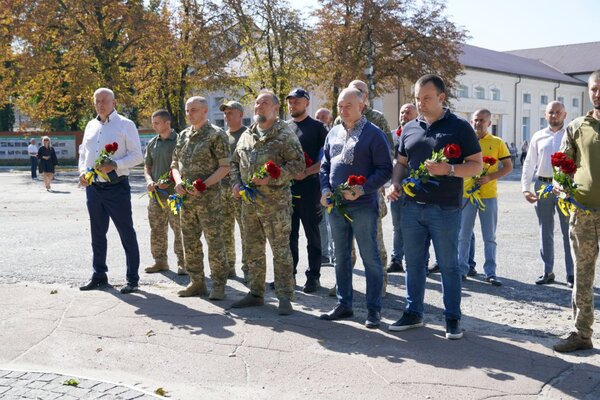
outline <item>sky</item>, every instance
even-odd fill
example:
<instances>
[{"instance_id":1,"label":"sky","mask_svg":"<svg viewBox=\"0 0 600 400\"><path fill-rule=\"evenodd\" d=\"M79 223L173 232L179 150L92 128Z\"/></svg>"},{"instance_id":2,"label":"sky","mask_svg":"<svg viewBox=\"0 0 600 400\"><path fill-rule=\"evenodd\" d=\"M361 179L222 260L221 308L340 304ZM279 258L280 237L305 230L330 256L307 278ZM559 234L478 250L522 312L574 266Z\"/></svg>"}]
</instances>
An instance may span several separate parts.
<instances>
[{"instance_id":1,"label":"sky","mask_svg":"<svg viewBox=\"0 0 600 400\"><path fill-rule=\"evenodd\" d=\"M445 0L447 15L452 22L466 29L471 37L466 43L476 46L498 51L553 46L557 45L600 41L600 24L598 18L600 14L600 0ZM318 7L318 0L304 0L300 3L304 11Z\"/></svg>"},{"instance_id":2,"label":"sky","mask_svg":"<svg viewBox=\"0 0 600 400\"><path fill-rule=\"evenodd\" d=\"M600 0L446 0L446 13L450 20L468 30L471 38L467 40L468 44L498 51L552 46L557 45L600 41L600 24L597 19L600 14Z\"/></svg>"}]
</instances>

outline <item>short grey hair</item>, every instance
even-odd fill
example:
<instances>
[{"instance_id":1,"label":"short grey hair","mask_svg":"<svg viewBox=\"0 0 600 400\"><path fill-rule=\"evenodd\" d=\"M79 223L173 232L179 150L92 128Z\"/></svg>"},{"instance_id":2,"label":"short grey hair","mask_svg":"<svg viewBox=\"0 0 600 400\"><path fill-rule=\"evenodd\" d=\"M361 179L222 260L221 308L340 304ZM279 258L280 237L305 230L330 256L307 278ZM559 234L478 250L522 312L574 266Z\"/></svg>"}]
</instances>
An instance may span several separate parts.
<instances>
[{"instance_id":1,"label":"short grey hair","mask_svg":"<svg viewBox=\"0 0 600 400\"><path fill-rule=\"evenodd\" d=\"M202 106L206 108L208 108L208 102L206 99L206 98L199 96L191 96L186 102L186 104L189 103L197 102L198 103Z\"/></svg>"},{"instance_id":2,"label":"short grey hair","mask_svg":"<svg viewBox=\"0 0 600 400\"><path fill-rule=\"evenodd\" d=\"M270 95L272 98L273 104L280 106L280 104L279 100L277 96L273 91L265 89L264 89L260 91L258 96L257 97L264 94Z\"/></svg>"},{"instance_id":3,"label":"short grey hair","mask_svg":"<svg viewBox=\"0 0 600 400\"><path fill-rule=\"evenodd\" d=\"M113 91L111 89L107 88L98 88L94 93L93 97L96 98L98 95L103 94L108 94L112 100L115 100L115 96Z\"/></svg>"},{"instance_id":4,"label":"short grey hair","mask_svg":"<svg viewBox=\"0 0 600 400\"><path fill-rule=\"evenodd\" d=\"M360 102L360 103L364 103L364 97L362 92L358 89L353 87L352 88L348 87L350 88L346 88L341 91L338 97L338 101L347 95L352 95L356 97Z\"/></svg>"}]
</instances>

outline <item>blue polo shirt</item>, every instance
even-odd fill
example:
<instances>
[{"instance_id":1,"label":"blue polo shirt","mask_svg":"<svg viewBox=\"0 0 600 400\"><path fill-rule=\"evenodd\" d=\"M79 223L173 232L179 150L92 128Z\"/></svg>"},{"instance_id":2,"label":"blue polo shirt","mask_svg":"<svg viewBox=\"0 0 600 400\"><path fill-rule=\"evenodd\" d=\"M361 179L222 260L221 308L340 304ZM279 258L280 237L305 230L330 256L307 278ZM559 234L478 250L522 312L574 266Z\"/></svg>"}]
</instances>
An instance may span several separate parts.
<instances>
[{"instance_id":1,"label":"blue polo shirt","mask_svg":"<svg viewBox=\"0 0 600 400\"><path fill-rule=\"evenodd\" d=\"M414 120L406 124L403 128L398 151L400 155L408 158L409 171L417 170L420 164L431 158L432 152L440 150L449 144L458 144L462 150L459 158L450 160L450 164L462 164L465 158L477 153L481 152L479 142L473 129L467 121L458 117L447 108L442 118L429 125L421 115ZM458 177L439 176L433 178L440 183L436 187L433 183L424 184L424 190L415 191L416 197L407 197L407 199L430 204L435 204L445 207L461 207L463 188L463 179Z\"/></svg>"}]
</instances>

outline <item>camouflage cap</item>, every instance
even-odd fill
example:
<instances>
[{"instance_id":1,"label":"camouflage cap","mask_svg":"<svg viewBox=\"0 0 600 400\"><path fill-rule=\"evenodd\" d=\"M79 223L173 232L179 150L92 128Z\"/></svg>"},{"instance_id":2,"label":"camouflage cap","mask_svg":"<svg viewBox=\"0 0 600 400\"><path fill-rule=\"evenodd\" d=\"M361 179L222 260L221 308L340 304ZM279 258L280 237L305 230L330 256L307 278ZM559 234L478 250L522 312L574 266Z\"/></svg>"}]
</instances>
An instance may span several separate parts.
<instances>
[{"instance_id":1,"label":"camouflage cap","mask_svg":"<svg viewBox=\"0 0 600 400\"><path fill-rule=\"evenodd\" d=\"M243 106L239 102L235 101L228 101L228 102L221 104L219 108L220 111L224 111L228 108L236 109L242 112L243 114L244 110Z\"/></svg>"}]
</instances>

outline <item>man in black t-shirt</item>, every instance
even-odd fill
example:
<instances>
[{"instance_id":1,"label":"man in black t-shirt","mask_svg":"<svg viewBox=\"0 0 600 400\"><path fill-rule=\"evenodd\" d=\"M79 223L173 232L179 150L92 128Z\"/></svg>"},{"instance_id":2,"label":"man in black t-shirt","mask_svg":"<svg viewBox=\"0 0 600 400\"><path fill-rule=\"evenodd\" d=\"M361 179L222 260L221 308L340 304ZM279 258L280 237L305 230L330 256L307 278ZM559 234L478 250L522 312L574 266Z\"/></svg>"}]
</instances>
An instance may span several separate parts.
<instances>
[{"instance_id":1,"label":"man in black t-shirt","mask_svg":"<svg viewBox=\"0 0 600 400\"><path fill-rule=\"evenodd\" d=\"M400 137L399 152L392 179L393 190L387 196L393 201L403 201L402 218L401 224L404 242L407 279L407 294L405 311L401 319L388 327L393 331L400 331L423 326L424 297L426 276L425 263L429 236L433 243L441 272L446 322L446 339L460 339L464 335L460 327L461 311L461 284L462 278L457 258L463 185L463 178L477 175L482 169L481 149L473 129L467 121L459 118L443 106L446 99L445 85L442 79L435 75L425 75L418 80L415 86L415 97L419 115L416 119L406 124ZM416 171L423 162L433 181L423 184L421 188L416 187L412 197L409 192L399 200L403 181L411 171ZM454 157L448 157L448 162L435 162L431 160L432 152L441 150L448 145L455 145Z\"/></svg>"},{"instance_id":2,"label":"man in black t-shirt","mask_svg":"<svg viewBox=\"0 0 600 400\"><path fill-rule=\"evenodd\" d=\"M320 168L321 153L328 131L322 123L310 117L307 112L310 96L305 90L299 88L292 91L286 98L290 114L293 118L287 122L290 128L297 136L301 144L306 157L312 161L311 166L307 161L307 166L304 172L295 176L291 189L293 196L292 224L290 238L290 245L294 266L294 275L299 261L298 243L300 222L301 222L307 239L308 267L306 274L307 279L302 291L307 293L314 292L320 286L321 242L319 227L322 216L320 201L320 186L318 175Z\"/></svg>"}]
</instances>

